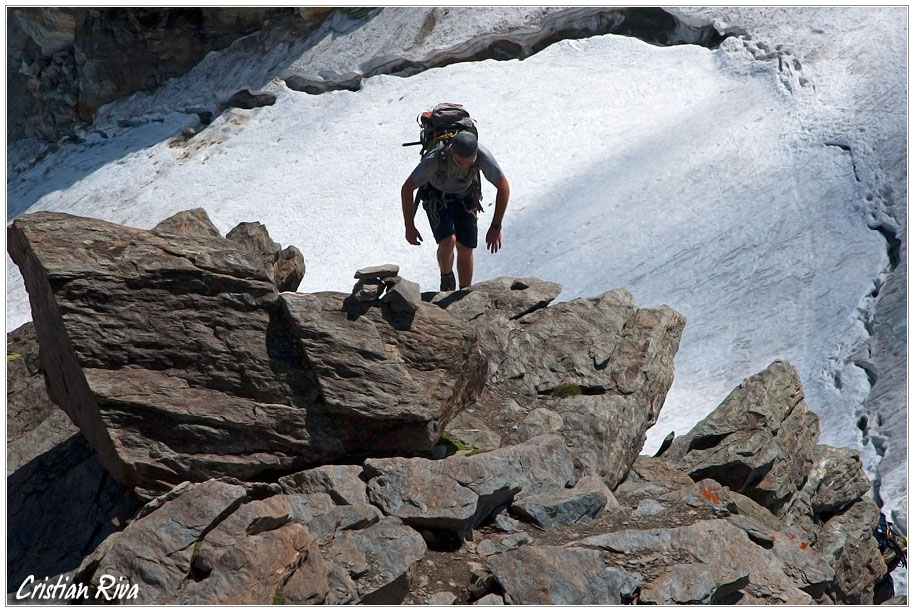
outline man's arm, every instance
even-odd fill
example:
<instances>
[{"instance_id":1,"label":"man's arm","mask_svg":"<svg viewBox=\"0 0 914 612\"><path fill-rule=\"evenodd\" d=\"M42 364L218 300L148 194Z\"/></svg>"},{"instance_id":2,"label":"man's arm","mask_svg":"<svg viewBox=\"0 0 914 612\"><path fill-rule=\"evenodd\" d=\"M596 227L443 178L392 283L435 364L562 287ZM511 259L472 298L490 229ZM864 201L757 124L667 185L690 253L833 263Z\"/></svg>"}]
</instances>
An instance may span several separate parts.
<instances>
[{"instance_id":1,"label":"man's arm","mask_svg":"<svg viewBox=\"0 0 914 612\"><path fill-rule=\"evenodd\" d=\"M496 253L502 247L501 236L501 227L507 206L510 194L510 187L506 177L503 174L496 185L497 190L495 206L495 210L492 222L486 236L486 244L491 253Z\"/></svg>"},{"instance_id":2,"label":"man's arm","mask_svg":"<svg viewBox=\"0 0 914 612\"><path fill-rule=\"evenodd\" d=\"M417 229L414 220L416 209L414 202L414 192L422 185L411 178L407 178L401 188L401 203L406 232L406 240L411 244L416 245L420 245L422 238Z\"/></svg>"}]
</instances>

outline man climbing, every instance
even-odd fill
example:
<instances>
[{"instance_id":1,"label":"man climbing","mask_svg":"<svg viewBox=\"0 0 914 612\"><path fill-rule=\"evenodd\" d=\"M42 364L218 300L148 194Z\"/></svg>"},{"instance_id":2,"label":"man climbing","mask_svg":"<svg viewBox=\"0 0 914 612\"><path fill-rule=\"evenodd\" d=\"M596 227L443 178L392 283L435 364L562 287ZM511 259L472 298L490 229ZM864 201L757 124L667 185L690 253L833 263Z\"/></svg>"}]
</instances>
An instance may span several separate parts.
<instances>
[{"instance_id":1,"label":"man climbing","mask_svg":"<svg viewBox=\"0 0 914 612\"><path fill-rule=\"evenodd\" d=\"M434 237L438 245L437 258L441 275L440 291L452 291L457 288L453 270L455 248L457 268L461 289L471 286L474 268L474 250L477 245L477 213L482 211L480 171L497 189L494 215L486 236L486 244L491 253L496 253L502 246L501 228L510 193L508 181L492 154L478 143L476 135L469 131L458 131L448 143L429 150L401 187L402 208L406 230L406 239L410 244L419 245L423 240L414 223L419 201L423 202ZM414 200L414 192L419 189L418 197Z\"/></svg>"}]
</instances>

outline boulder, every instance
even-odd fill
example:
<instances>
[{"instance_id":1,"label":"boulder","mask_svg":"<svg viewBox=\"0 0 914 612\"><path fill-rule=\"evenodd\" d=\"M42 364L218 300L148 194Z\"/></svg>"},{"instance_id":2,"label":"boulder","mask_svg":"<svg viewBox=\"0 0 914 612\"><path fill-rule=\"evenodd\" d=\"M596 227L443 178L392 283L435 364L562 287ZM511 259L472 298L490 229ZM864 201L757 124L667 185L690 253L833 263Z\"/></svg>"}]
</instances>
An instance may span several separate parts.
<instances>
[{"instance_id":1,"label":"boulder","mask_svg":"<svg viewBox=\"0 0 914 612\"><path fill-rule=\"evenodd\" d=\"M387 514L396 516L412 526L448 529L468 538L471 530L499 509L507 505L515 495L533 496L543 492L563 489L571 478L573 469L571 458L560 436L543 436L521 444L471 456L454 455L439 461L417 458L370 459L365 462L369 499Z\"/></svg>"},{"instance_id":2,"label":"boulder","mask_svg":"<svg viewBox=\"0 0 914 612\"><path fill-rule=\"evenodd\" d=\"M859 451L846 448L836 448L818 444L814 449L814 458L813 465L801 493L809 495L812 510L815 514L836 513L856 502L869 493L871 484L863 469Z\"/></svg>"},{"instance_id":3,"label":"boulder","mask_svg":"<svg viewBox=\"0 0 914 612\"><path fill-rule=\"evenodd\" d=\"M749 572L744 569L698 562L676 564L669 568L667 572L652 582L639 593L638 602L642 604L663 605L679 605L718 604L725 601L749 583Z\"/></svg>"},{"instance_id":4,"label":"boulder","mask_svg":"<svg viewBox=\"0 0 914 612\"><path fill-rule=\"evenodd\" d=\"M362 468L356 465L327 465L300 472L280 478L279 483L285 493L290 494L303 493L301 494L322 493L327 493L336 505L363 505L368 503L366 483L361 480Z\"/></svg>"},{"instance_id":5,"label":"boulder","mask_svg":"<svg viewBox=\"0 0 914 612\"><path fill-rule=\"evenodd\" d=\"M149 499L185 480L199 482L224 475L255 482L261 473L290 472L351 455L429 450L438 439L441 427L482 389L486 365L470 330L436 307L427 306L417 311L412 330L397 330L386 320L380 304L351 320L344 308L345 295L279 295L262 264L236 242L224 238L153 233L62 213L39 213L20 216L8 229L10 253L21 269L29 292L50 398L69 414L114 479Z\"/></svg>"},{"instance_id":6,"label":"boulder","mask_svg":"<svg viewBox=\"0 0 914 612\"><path fill-rule=\"evenodd\" d=\"M608 507L619 507L613 495L598 475L590 474L578 481L573 488L549 491L516 499L510 506L512 512L543 528L574 524L591 520Z\"/></svg>"},{"instance_id":7,"label":"boulder","mask_svg":"<svg viewBox=\"0 0 914 612\"><path fill-rule=\"evenodd\" d=\"M664 593L689 593L689 584L672 585L666 569L675 564L671 558L685 556L713 568L728 568L728 571L706 574L704 579L714 577L721 582L715 585L704 584L698 592L719 603L772 604L803 605L812 603L813 599L796 585L786 574L784 562L772 552L753 543L744 531L724 520L703 520L684 527L641 530L632 529L613 532L576 541L570 545L609 552L614 564L623 564L634 555L654 554L663 571L657 573L659 579L647 580L643 590L655 599ZM694 569L684 568L679 571L679 577L689 580L696 578ZM743 582L742 575L748 576L748 582Z\"/></svg>"},{"instance_id":8,"label":"boulder","mask_svg":"<svg viewBox=\"0 0 914 612\"><path fill-rule=\"evenodd\" d=\"M358 419L374 423L361 432L365 439L365 454L382 450L429 450L437 440L442 426L478 395L485 383L486 362L470 330L441 310L424 304L414 314L411 325L408 329L394 327L388 320L390 313L384 304L352 304L344 294L327 292L312 294L284 294L281 299L296 344L307 357L328 413L344 418Z\"/></svg>"},{"instance_id":9,"label":"boulder","mask_svg":"<svg viewBox=\"0 0 914 612\"><path fill-rule=\"evenodd\" d=\"M325 559L336 566L330 577L331 592L344 593L344 598L328 598L326 603L332 604L355 603L370 605L395 605L401 603L408 592L411 579L427 549L422 537L414 530L405 526L397 517L387 517L366 529L341 531L334 538L332 543L322 549ZM355 600L346 600L353 595Z\"/></svg>"},{"instance_id":10,"label":"boulder","mask_svg":"<svg viewBox=\"0 0 914 612\"><path fill-rule=\"evenodd\" d=\"M179 212L158 223L150 231L157 234L170 234L186 236L195 236L213 238L222 238L221 234L209 217L204 208L197 208Z\"/></svg>"},{"instance_id":11,"label":"boulder","mask_svg":"<svg viewBox=\"0 0 914 612\"><path fill-rule=\"evenodd\" d=\"M685 435L675 439L664 456L686 471L695 480L711 478L735 491L745 494L777 514L802 485L813 464L813 449L818 436L818 417L807 410L801 382L795 368L786 362L775 361L766 370L747 379L726 398L723 403Z\"/></svg>"},{"instance_id":12,"label":"boulder","mask_svg":"<svg viewBox=\"0 0 914 612\"><path fill-rule=\"evenodd\" d=\"M591 471L600 474L611 489L619 484L644 443L646 429L655 423L673 375L673 359L686 320L667 306L656 309L638 309L628 291L617 289L592 298L580 298L548 307L562 287L534 279L503 278L474 285L472 291L430 297L431 301L471 324L479 336L480 346L489 360L490 391L478 400L487 410L486 422L508 443L516 443L544 433L560 433L573 453L578 475ZM517 414L508 409L520 402Z\"/></svg>"},{"instance_id":13,"label":"boulder","mask_svg":"<svg viewBox=\"0 0 914 612\"><path fill-rule=\"evenodd\" d=\"M825 558L834 570L834 581L828 585L827 592L834 601L857 605L873 605L875 587L888 572L873 533L879 519L879 509L871 499L864 498L831 518L820 527L815 547Z\"/></svg>"},{"instance_id":14,"label":"boulder","mask_svg":"<svg viewBox=\"0 0 914 612\"><path fill-rule=\"evenodd\" d=\"M306 270L306 266L304 261L304 257L300 250L294 245L289 245L280 251L277 255L273 266L274 274L274 282L280 292L296 291L304 277Z\"/></svg>"},{"instance_id":15,"label":"boulder","mask_svg":"<svg viewBox=\"0 0 914 612\"><path fill-rule=\"evenodd\" d=\"M656 496L693 486L693 481L689 477L666 458L641 455L634 462L624 481L619 484L615 491L616 496L632 500L636 500L648 496Z\"/></svg>"},{"instance_id":16,"label":"boulder","mask_svg":"<svg viewBox=\"0 0 914 612\"><path fill-rule=\"evenodd\" d=\"M84 560L74 581L97 586L104 575L128 577L131 583L137 585L137 597L128 602L145 605L182 601L179 592L191 573L197 545L230 514L241 506L248 496L244 486L214 480L184 488L180 495L162 504L150 513L130 523L123 531L113 534L91 555Z\"/></svg>"},{"instance_id":17,"label":"boulder","mask_svg":"<svg viewBox=\"0 0 914 612\"><path fill-rule=\"evenodd\" d=\"M487 564L504 591L504 602L514 605L618 605L622 603L621 593L630 574L606 566L598 551L579 548L551 546L524 546L513 550L488 557Z\"/></svg>"},{"instance_id":18,"label":"boulder","mask_svg":"<svg viewBox=\"0 0 914 612\"><path fill-rule=\"evenodd\" d=\"M608 486L613 489L622 481L643 445L646 431L656 419L653 409L645 406L636 395L608 394L579 395L562 399L539 399L535 402L539 407L531 411L515 432L507 437L507 441L515 443L533 435L558 434L562 436L573 455L575 467L578 473L595 472L601 475Z\"/></svg>"},{"instance_id":19,"label":"boulder","mask_svg":"<svg viewBox=\"0 0 914 612\"><path fill-rule=\"evenodd\" d=\"M226 238L238 243L261 263L268 276L280 292L297 290L305 274L305 263L301 253L295 246L290 246L285 249L271 239L265 226L258 222L242 222L226 234Z\"/></svg>"},{"instance_id":20,"label":"boulder","mask_svg":"<svg viewBox=\"0 0 914 612\"><path fill-rule=\"evenodd\" d=\"M293 514L289 502L281 495L275 495L264 500L252 500L243 504L212 529L206 533L191 562L191 578L171 598L165 597L167 603L199 605L267 605L272 603L283 582L298 566L300 559L317 542L305 525L293 521Z\"/></svg>"}]
</instances>

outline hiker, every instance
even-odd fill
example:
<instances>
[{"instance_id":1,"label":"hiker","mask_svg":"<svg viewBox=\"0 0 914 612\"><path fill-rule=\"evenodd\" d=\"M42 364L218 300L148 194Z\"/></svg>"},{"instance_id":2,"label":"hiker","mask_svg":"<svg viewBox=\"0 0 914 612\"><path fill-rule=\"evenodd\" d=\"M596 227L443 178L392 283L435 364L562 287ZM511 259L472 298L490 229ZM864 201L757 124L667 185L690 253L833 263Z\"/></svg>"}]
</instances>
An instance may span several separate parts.
<instances>
[{"instance_id":1,"label":"hiker","mask_svg":"<svg viewBox=\"0 0 914 612\"><path fill-rule=\"evenodd\" d=\"M428 151L401 187L402 208L406 229L406 239L410 244L419 245L423 239L413 222L419 201L423 202L437 246L437 258L441 275L440 291L452 291L457 288L453 270L455 248L457 268L461 289L471 286L474 268L474 250L477 245L477 213L482 211L480 173L497 188L494 216L485 238L490 253L497 253L502 245L502 221L507 207L510 191L508 181L492 154L478 143L476 134L469 131L458 131L449 141ZM419 190L415 201L413 194Z\"/></svg>"}]
</instances>

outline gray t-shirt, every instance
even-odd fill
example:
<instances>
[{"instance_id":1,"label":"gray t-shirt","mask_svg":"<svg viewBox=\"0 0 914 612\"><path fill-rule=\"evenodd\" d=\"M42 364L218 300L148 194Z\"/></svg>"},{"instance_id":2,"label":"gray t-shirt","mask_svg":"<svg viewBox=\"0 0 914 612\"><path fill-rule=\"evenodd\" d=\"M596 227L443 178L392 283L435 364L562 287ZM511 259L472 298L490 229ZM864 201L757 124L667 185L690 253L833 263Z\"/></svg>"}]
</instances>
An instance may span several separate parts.
<instances>
[{"instance_id":1,"label":"gray t-shirt","mask_svg":"<svg viewBox=\"0 0 914 612\"><path fill-rule=\"evenodd\" d=\"M426 154L411 174L409 178L421 185L431 182L432 186L444 193L459 195L465 194L472 188L472 167L462 172L450 161L446 164L445 176L441 177L436 176L438 168L440 154L449 155L445 149L433 149ZM478 161L481 172L490 183L497 185L503 174L501 169L497 162L490 152L480 144L478 148Z\"/></svg>"}]
</instances>

